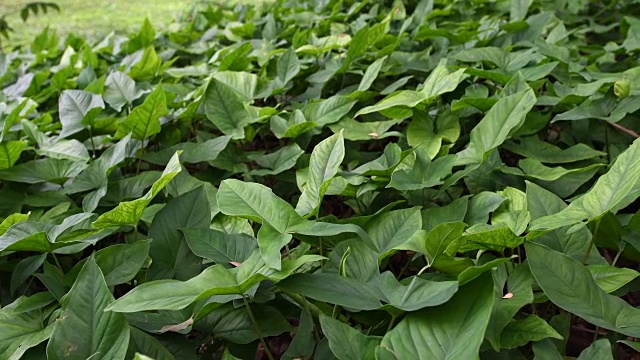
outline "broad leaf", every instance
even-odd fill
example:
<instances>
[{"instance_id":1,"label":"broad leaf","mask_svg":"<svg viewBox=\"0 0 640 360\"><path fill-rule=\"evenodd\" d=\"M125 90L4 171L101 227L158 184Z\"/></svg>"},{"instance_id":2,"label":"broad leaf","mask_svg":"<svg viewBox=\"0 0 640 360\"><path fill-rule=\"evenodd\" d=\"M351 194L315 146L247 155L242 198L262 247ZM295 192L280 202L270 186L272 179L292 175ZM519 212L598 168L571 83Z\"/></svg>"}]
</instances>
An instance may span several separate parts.
<instances>
[{"instance_id":1,"label":"broad leaf","mask_svg":"<svg viewBox=\"0 0 640 360\"><path fill-rule=\"evenodd\" d=\"M116 138L122 138L131 132L133 138L139 140L144 140L160 132L161 128L160 121L160 117L168 114L167 102L163 88L160 83L154 91L148 95L143 103L135 108L131 112L119 125L116 134Z\"/></svg>"},{"instance_id":2,"label":"broad leaf","mask_svg":"<svg viewBox=\"0 0 640 360\"><path fill-rule=\"evenodd\" d=\"M525 245L531 270L538 283L550 300L560 307L598 326L630 336L638 336L640 332L640 311L626 303L621 299L606 293L597 285L589 270L573 258L550 249L543 245L530 242Z\"/></svg>"},{"instance_id":3,"label":"broad leaf","mask_svg":"<svg viewBox=\"0 0 640 360\"><path fill-rule=\"evenodd\" d=\"M176 153L170 160L160 178L154 183L149 191L142 197L132 201L122 202L115 208L101 215L93 224L93 228L105 228L113 226L120 226L127 225L136 226L142 215L144 210L154 197L182 170L179 161L179 153Z\"/></svg>"},{"instance_id":4,"label":"broad leaf","mask_svg":"<svg viewBox=\"0 0 640 360\"><path fill-rule=\"evenodd\" d=\"M451 300L441 306L425 309L408 315L392 330L385 335L380 345L393 353L391 359L455 359L459 358L472 359L478 357L478 353L488 322L494 300L492 281L490 276L483 277L461 288Z\"/></svg>"},{"instance_id":5,"label":"broad leaf","mask_svg":"<svg viewBox=\"0 0 640 360\"><path fill-rule=\"evenodd\" d=\"M103 311L114 300L108 288L103 276L94 259L91 256L84 266L70 291L62 300L62 309L47 347L47 358L52 359L124 359L130 335L128 323L122 314Z\"/></svg>"}]
</instances>

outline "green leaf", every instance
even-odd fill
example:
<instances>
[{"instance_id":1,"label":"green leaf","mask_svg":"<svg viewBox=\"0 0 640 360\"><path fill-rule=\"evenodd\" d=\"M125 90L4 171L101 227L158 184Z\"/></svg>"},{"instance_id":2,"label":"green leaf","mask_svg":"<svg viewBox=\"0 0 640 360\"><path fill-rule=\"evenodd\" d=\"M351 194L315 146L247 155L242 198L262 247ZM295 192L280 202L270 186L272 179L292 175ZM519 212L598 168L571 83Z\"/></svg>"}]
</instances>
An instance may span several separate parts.
<instances>
[{"instance_id":1,"label":"green leaf","mask_svg":"<svg viewBox=\"0 0 640 360\"><path fill-rule=\"evenodd\" d=\"M499 298L495 301L486 335L486 339L490 342L495 351L499 351L501 347L501 337L509 335L503 330L522 307L533 302L534 298L532 287L533 277L526 262L517 266L509 275L508 279L504 279L501 283L496 281L494 288ZM503 298L504 280L506 280L506 290L513 295L509 298Z\"/></svg>"},{"instance_id":2,"label":"green leaf","mask_svg":"<svg viewBox=\"0 0 640 360\"><path fill-rule=\"evenodd\" d=\"M235 139L241 139L245 137L244 127L257 120L253 114L246 108L242 98L231 88L213 77L207 87L203 99L205 115L219 130Z\"/></svg>"},{"instance_id":3,"label":"green leaf","mask_svg":"<svg viewBox=\"0 0 640 360\"><path fill-rule=\"evenodd\" d=\"M335 133L342 131L345 139L353 141L369 141L375 139L380 139L392 136L398 136L398 132L388 132L389 129L400 122L400 120L379 121L373 122L359 122L351 118L346 117L336 123L330 124L329 128Z\"/></svg>"},{"instance_id":4,"label":"green leaf","mask_svg":"<svg viewBox=\"0 0 640 360\"><path fill-rule=\"evenodd\" d=\"M282 359L289 360L293 360L297 358L311 358L314 352L316 346L313 333L315 324L310 312L306 309L301 309L300 322L294 337L286 351L282 356Z\"/></svg>"},{"instance_id":5,"label":"green leaf","mask_svg":"<svg viewBox=\"0 0 640 360\"><path fill-rule=\"evenodd\" d=\"M640 332L640 310L632 307L621 299L606 293L599 287L593 278L590 271L577 260L536 243L529 242L525 244L527 256L532 273L540 286L551 301L560 307L598 326L630 336L638 336Z\"/></svg>"},{"instance_id":6,"label":"green leaf","mask_svg":"<svg viewBox=\"0 0 640 360\"><path fill-rule=\"evenodd\" d=\"M468 147L459 153L456 165L464 165L484 162L487 157L489 152L502 144L509 136L512 132L516 130L524 123L526 114L533 108L536 101L535 95L530 88L513 95L502 98L491 108L480 122L471 132L471 139Z\"/></svg>"},{"instance_id":7,"label":"green leaf","mask_svg":"<svg viewBox=\"0 0 640 360\"><path fill-rule=\"evenodd\" d=\"M135 82L126 74L118 71L114 71L108 75L105 81L104 101L105 101L116 111L120 112L123 106L127 105L131 106L133 102L144 94L144 91L137 88Z\"/></svg>"},{"instance_id":8,"label":"green leaf","mask_svg":"<svg viewBox=\"0 0 640 360\"><path fill-rule=\"evenodd\" d=\"M530 230L551 230L600 217L608 211L615 211L633 201L638 195L634 189L635 182L627 180L640 178L640 140L636 140L629 148L619 155L615 162L607 173L599 178L594 186L587 192L558 213L540 218L532 222Z\"/></svg>"},{"instance_id":9,"label":"green leaf","mask_svg":"<svg viewBox=\"0 0 640 360\"><path fill-rule=\"evenodd\" d=\"M183 163L196 163L216 160L218 156L227 146L231 138L227 136L221 136L199 143L181 143L164 149L158 152L145 154L143 156L143 160L156 164L167 164L170 159L176 151L182 151L180 156Z\"/></svg>"},{"instance_id":10,"label":"green leaf","mask_svg":"<svg viewBox=\"0 0 640 360\"><path fill-rule=\"evenodd\" d=\"M257 237L258 244L260 251L260 253L266 265L273 269L280 270L281 268L281 249L292 240L292 234L284 234L279 232L267 224L263 224L258 232Z\"/></svg>"},{"instance_id":11,"label":"green leaf","mask_svg":"<svg viewBox=\"0 0 640 360\"><path fill-rule=\"evenodd\" d=\"M159 84L152 93L147 96L142 104L133 109L129 115L119 124L115 137L122 138L132 132L132 138L139 140L145 140L161 131L160 117L166 115L168 112L166 99L162 84Z\"/></svg>"},{"instance_id":12,"label":"green leaf","mask_svg":"<svg viewBox=\"0 0 640 360\"><path fill-rule=\"evenodd\" d=\"M152 262L147 272L147 278L152 279L170 279L187 280L197 275L201 268L200 260L189 248L180 229L206 229L210 226L211 212L205 191L203 187L199 187L173 199L156 214L149 229L149 237L153 239L149 252Z\"/></svg>"},{"instance_id":13,"label":"green leaf","mask_svg":"<svg viewBox=\"0 0 640 360\"><path fill-rule=\"evenodd\" d=\"M216 265L209 267L195 277L183 282L176 280L162 280L147 282L135 288L108 307L106 311L124 312L129 313L150 310L180 310L197 300L206 298L216 295L243 294L262 280L268 279L275 283L289 276L297 269L308 262L318 261L324 257L309 255L305 255L295 260L283 260L281 271L276 271L265 266L258 253L259 262L248 260L239 267L237 272L228 271L224 265Z\"/></svg>"},{"instance_id":14,"label":"green leaf","mask_svg":"<svg viewBox=\"0 0 640 360\"><path fill-rule=\"evenodd\" d=\"M428 146L422 145L414 149L415 156L415 160L414 164L406 163L399 165L392 174L391 180L387 186L388 187L403 191L419 190L432 187L443 183L442 179L451 173L456 157L453 155L449 155L438 158L432 162L428 152Z\"/></svg>"},{"instance_id":15,"label":"green leaf","mask_svg":"<svg viewBox=\"0 0 640 360\"><path fill-rule=\"evenodd\" d=\"M86 91L78 90L64 90L60 96L58 105L59 109L59 116L62 126L62 130L59 137L63 138L72 135L84 129L85 125L86 117L90 117L97 111L101 111L93 109L104 109L105 106L101 96Z\"/></svg>"},{"instance_id":16,"label":"green leaf","mask_svg":"<svg viewBox=\"0 0 640 360\"><path fill-rule=\"evenodd\" d=\"M147 80L154 77L159 70L162 64L162 60L157 54L153 46L149 46L144 49L141 55L140 60L133 65L129 71L129 75L136 80Z\"/></svg>"},{"instance_id":17,"label":"green leaf","mask_svg":"<svg viewBox=\"0 0 640 360\"><path fill-rule=\"evenodd\" d=\"M407 142L413 147L426 147L429 158L434 159L440 150L442 145L443 141L454 143L458 138L460 134L460 126L457 115L448 111L444 112L437 117L434 123L427 113L414 109L413 113L413 117L407 128Z\"/></svg>"},{"instance_id":18,"label":"green leaf","mask_svg":"<svg viewBox=\"0 0 640 360\"><path fill-rule=\"evenodd\" d=\"M362 283L354 279L343 277L337 274L321 273L308 274L306 273L300 273L289 277L279 283L278 287L289 293L298 294L312 299L359 310L372 310L377 309L382 306L378 294L371 285Z\"/></svg>"},{"instance_id":19,"label":"green leaf","mask_svg":"<svg viewBox=\"0 0 640 360\"><path fill-rule=\"evenodd\" d=\"M526 345L529 342L542 340L546 338L553 338L562 340L562 336L555 331L549 324L541 318L535 315L531 315L521 320L513 320L507 324L502 333L500 340L501 349L511 349Z\"/></svg>"},{"instance_id":20,"label":"green leaf","mask_svg":"<svg viewBox=\"0 0 640 360\"><path fill-rule=\"evenodd\" d=\"M340 360L365 359L374 359L376 347L380 344L381 338L374 336L367 336L346 324L322 314L319 318L323 331L329 342L329 346L334 355Z\"/></svg>"},{"instance_id":21,"label":"green leaf","mask_svg":"<svg viewBox=\"0 0 640 360\"><path fill-rule=\"evenodd\" d=\"M588 268L599 287L607 293L612 293L630 282L639 276L640 276L640 273L634 270L627 268L621 268L605 265L589 265Z\"/></svg>"},{"instance_id":22,"label":"green leaf","mask_svg":"<svg viewBox=\"0 0 640 360\"><path fill-rule=\"evenodd\" d=\"M258 157L255 162L263 168L250 171L249 174L261 176L278 174L295 166L298 159L304 152L296 143L283 147L275 152Z\"/></svg>"},{"instance_id":23,"label":"green leaf","mask_svg":"<svg viewBox=\"0 0 640 360\"><path fill-rule=\"evenodd\" d=\"M120 244L112 245L95 253L95 261L104 275L107 286L113 286L126 283L132 280L146 263L151 241L146 240L142 240L131 244Z\"/></svg>"},{"instance_id":24,"label":"green leaf","mask_svg":"<svg viewBox=\"0 0 640 360\"><path fill-rule=\"evenodd\" d=\"M20 285L24 285L23 282L33 275L42 265L46 258L46 254L41 254L24 258L14 267L11 276L10 293L13 295Z\"/></svg>"},{"instance_id":25,"label":"green leaf","mask_svg":"<svg viewBox=\"0 0 640 360\"><path fill-rule=\"evenodd\" d=\"M55 324L54 330L47 347L47 358L52 359L124 359L130 335L129 326L123 315L104 311L107 306L114 301L102 274L93 257L90 257L82 269L70 291L62 300L62 306L60 315Z\"/></svg>"},{"instance_id":26,"label":"green leaf","mask_svg":"<svg viewBox=\"0 0 640 360\"><path fill-rule=\"evenodd\" d=\"M479 224L468 229L462 237L450 244L447 248L446 253L452 255L458 252L462 252L481 249L486 250L492 250L501 252L507 249L514 249L523 243L524 239L515 235L509 227L502 226L484 225Z\"/></svg>"},{"instance_id":27,"label":"green leaf","mask_svg":"<svg viewBox=\"0 0 640 360\"><path fill-rule=\"evenodd\" d=\"M607 339L599 339L591 344L590 346L582 351L576 360L612 360L614 359L610 341Z\"/></svg>"},{"instance_id":28,"label":"green leaf","mask_svg":"<svg viewBox=\"0 0 640 360\"><path fill-rule=\"evenodd\" d=\"M535 354L534 360L547 360L545 359L554 360L565 360L565 357L561 355L553 342L549 339L547 339L534 343L532 346L533 353Z\"/></svg>"},{"instance_id":29,"label":"green leaf","mask_svg":"<svg viewBox=\"0 0 640 360\"><path fill-rule=\"evenodd\" d=\"M371 283L378 287L383 296L383 300L398 309L405 311L415 311L427 307L431 307L443 304L449 300L455 294L458 289L458 281L440 281L438 282L426 280L416 276L402 280L402 282L398 282L393 274L387 271L373 279Z\"/></svg>"},{"instance_id":30,"label":"green leaf","mask_svg":"<svg viewBox=\"0 0 640 360\"><path fill-rule=\"evenodd\" d=\"M582 260L591 240L587 228L574 232L570 233L568 226L555 229L545 233L536 238L536 242L543 244L554 250L569 255L575 259ZM526 182L527 206L533 220L557 213L568 206L563 201L552 193L530 182ZM591 263L598 262L595 252L591 252L588 261ZM605 260L600 257L600 260Z\"/></svg>"},{"instance_id":31,"label":"green leaf","mask_svg":"<svg viewBox=\"0 0 640 360\"><path fill-rule=\"evenodd\" d=\"M53 324L45 327L42 311L28 312L19 312L16 309L20 302L20 298L14 302L4 307L0 311L0 358L10 360L17 360L21 359L27 350L41 343L50 337L54 327Z\"/></svg>"},{"instance_id":32,"label":"green leaf","mask_svg":"<svg viewBox=\"0 0 640 360\"><path fill-rule=\"evenodd\" d=\"M334 177L337 173L345 155L344 139L341 131L319 143L314 149L311 155L309 169L309 174L307 181L302 190L302 194L296 207L296 212L302 216L313 215L317 214L318 209L325 194Z\"/></svg>"},{"instance_id":33,"label":"green leaf","mask_svg":"<svg viewBox=\"0 0 640 360\"><path fill-rule=\"evenodd\" d=\"M0 143L0 170L5 169L12 167L19 158L22 152L27 144L22 141L9 141Z\"/></svg>"},{"instance_id":34,"label":"green leaf","mask_svg":"<svg viewBox=\"0 0 640 360\"><path fill-rule=\"evenodd\" d=\"M196 328L202 332L214 334L216 337L220 337L236 344L248 344L256 340L260 337L256 332L252 320L244 307L237 308L230 304L225 304L196 323ZM292 327L284 316L275 308L271 306L259 304L255 304L251 306L255 322L260 330L260 334L264 337L273 336L277 336L283 333L292 331Z\"/></svg>"},{"instance_id":35,"label":"green leaf","mask_svg":"<svg viewBox=\"0 0 640 360\"><path fill-rule=\"evenodd\" d=\"M488 322L494 300L493 287L490 275L483 277L465 286L461 287L457 294L448 302L437 307L427 308L410 314L406 317L392 330L385 335L380 346L391 351L396 359L472 359L477 358Z\"/></svg>"},{"instance_id":36,"label":"green leaf","mask_svg":"<svg viewBox=\"0 0 640 360\"><path fill-rule=\"evenodd\" d=\"M418 91L406 90L390 95L376 104L360 109L355 116L378 112L395 107L399 106L412 108L421 103L430 101L440 95L455 90L459 83L465 78L464 69L461 69L453 73L449 73L445 65L441 64L433 70L423 85L422 89Z\"/></svg>"},{"instance_id":37,"label":"green leaf","mask_svg":"<svg viewBox=\"0 0 640 360\"><path fill-rule=\"evenodd\" d=\"M134 327L130 327L130 340L127 352L127 360L132 353L136 353L136 356L140 356L140 354L145 354L152 357L156 360L176 360L173 354L166 349L156 338ZM145 360L147 359L141 358Z\"/></svg>"},{"instance_id":38,"label":"green leaf","mask_svg":"<svg viewBox=\"0 0 640 360\"><path fill-rule=\"evenodd\" d=\"M325 126L337 122L342 119L342 117L349 113L357 101L346 96L336 95L327 99L311 103L305 106L302 110L305 119L311 122L315 122L319 126Z\"/></svg>"},{"instance_id":39,"label":"green leaf","mask_svg":"<svg viewBox=\"0 0 640 360\"><path fill-rule=\"evenodd\" d=\"M154 197L182 170L179 161L179 151L170 160L160 178L154 183L149 191L142 197L138 199L121 203L115 208L99 216L97 220L93 223L93 227L100 229L115 226L122 226L126 225L135 226L137 225L145 209Z\"/></svg>"},{"instance_id":40,"label":"green leaf","mask_svg":"<svg viewBox=\"0 0 640 360\"><path fill-rule=\"evenodd\" d=\"M505 142L503 146L506 149L517 154L525 157L530 160L536 160L540 162L550 164L567 163L590 159L596 157L605 155L605 153L596 150L585 144L577 144L567 148L563 149L549 143L542 141L536 136L527 136L519 139L519 144L512 141Z\"/></svg>"},{"instance_id":41,"label":"green leaf","mask_svg":"<svg viewBox=\"0 0 640 360\"><path fill-rule=\"evenodd\" d=\"M234 216L240 216L267 224L280 233L285 233L290 226L302 219L299 216L288 203L275 195L270 189L263 185L254 183L248 183L232 179L226 179L221 184L217 196L219 206L223 214Z\"/></svg>"},{"instance_id":42,"label":"green leaf","mask_svg":"<svg viewBox=\"0 0 640 360\"><path fill-rule=\"evenodd\" d=\"M622 48L623 47L629 52L634 51L640 49L640 37L638 34L640 27L640 20L629 16L624 16L625 21L629 26L627 33L627 36L622 44Z\"/></svg>"},{"instance_id":43,"label":"green leaf","mask_svg":"<svg viewBox=\"0 0 640 360\"><path fill-rule=\"evenodd\" d=\"M277 79L280 87L285 87L290 81L296 77L300 70L300 63L294 49L291 46L280 58L277 63L277 67L276 71Z\"/></svg>"},{"instance_id":44,"label":"green leaf","mask_svg":"<svg viewBox=\"0 0 640 360\"><path fill-rule=\"evenodd\" d=\"M512 22L521 20L525 19L528 9L531 4L531 0L511 0L510 5L510 21Z\"/></svg>"},{"instance_id":45,"label":"green leaf","mask_svg":"<svg viewBox=\"0 0 640 360\"><path fill-rule=\"evenodd\" d=\"M206 259L210 259L219 264L229 263L233 262L242 263L252 254L257 247L256 239L246 234L230 234L211 229L202 229L184 228L182 231L189 246L193 253Z\"/></svg>"},{"instance_id":46,"label":"green leaf","mask_svg":"<svg viewBox=\"0 0 640 360\"><path fill-rule=\"evenodd\" d=\"M390 251L397 246L403 243L413 236L422 226L422 219L419 208L411 208L400 210L387 212L377 216L370 221L365 229L369 235L373 247L378 253L382 255Z\"/></svg>"},{"instance_id":47,"label":"green leaf","mask_svg":"<svg viewBox=\"0 0 640 360\"><path fill-rule=\"evenodd\" d=\"M7 169L0 170L0 179L9 181L33 184L48 182L63 183L68 179L74 177L84 170L87 164L83 161L72 161L60 159L48 158L44 158L23 163Z\"/></svg>"},{"instance_id":48,"label":"green leaf","mask_svg":"<svg viewBox=\"0 0 640 360\"><path fill-rule=\"evenodd\" d=\"M378 76L380 71L386 60L387 56L378 59L370 65L368 66L362 79L358 86L357 91L365 91L369 89Z\"/></svg>"}]
</instances>

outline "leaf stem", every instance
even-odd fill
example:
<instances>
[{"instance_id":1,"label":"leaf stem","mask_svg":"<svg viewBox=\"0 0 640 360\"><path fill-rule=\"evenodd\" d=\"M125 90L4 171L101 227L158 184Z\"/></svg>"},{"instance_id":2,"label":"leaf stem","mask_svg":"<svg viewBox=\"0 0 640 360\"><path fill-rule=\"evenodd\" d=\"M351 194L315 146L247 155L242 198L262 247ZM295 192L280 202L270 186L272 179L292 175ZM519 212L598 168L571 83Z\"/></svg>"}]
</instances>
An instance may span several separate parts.
<instances>
[{"instance_id":1,"label":"leaf stem","mask_svg":"<svg viewBox=\"0 0 640 360\"><path fill-rule=\"evenodd\" d=\"M64 275L64 272L60 263L55 254L56 253L51 252L53 258L55 262L57 267L61 273L62 274Z\"/></svg>"},{"instance_id":2,"label":"leaf stem","mask_svg":"<svg viewBox=\"0 0 640 360\"><path fill-rule=\"evenodd\" d=\"M611 266L614 267L619 259L623 251L626 246L627 243L626 242L622 242L622 243L620 246L620 248L613 260Z\"/></svg>"},{"instance_id":3,"label":"leaf stem","mask_svg":"<svg viewBox=\"0 0 640 360\"><path fill-rule=\"evenodd\" d=\"M88 129L90 137L92 149L93 158L95 159L96 157L96 152L94 139L92 131L92 126L89 126Z\"/></svg>"},{"instance_id":4,"label":"leaf stem","mask_svg":"<svg viewBox=\"0 0 640 360\"><path fill-rule=\"evenodd\" d=\"M392 330L396 317L395 313L394 315L393 313L391 316L391 319L387 328L386 333L387 333Z\"/></svg>"},{"instance_id":5,"label":"leaf stem","mask_svg":"<svg viewBox=\"0 0 640 360\"><path fill-rule=\"evenodd\" d=\"M247 295L243 295L243 298L246 309L251 321L254 328L254 330L257 334L265 350L265 352L269 360L274 360L274 358L269 349L269 348L262 335L258 325L252 312L250 308L249 303L247 299Z\"/></svg>"},{"instance_id":6,"label":"leaf stem","mask_svg":"<svg viewBox=\"0 0 640 360\"><path fill-rule=\"evenodd\" d=\"M596 223L595 229L593 233L592 238L590 242L586 252L581 262L583 265L587 263L586 262L594 245L595 241L599 228L601 220L599 218Z\"/></svg>"},{"instance_id":7,"label":"leaf stem","mask_svg":"<svg viewBox=\"0 0 640 360\"><path fill-rule=\"evenodd\" d=\"M638 138L640 138L640 134L619 124L610 122L607 122L608 124L629 135L637 139Z\"/></svg>"}]
</instances>

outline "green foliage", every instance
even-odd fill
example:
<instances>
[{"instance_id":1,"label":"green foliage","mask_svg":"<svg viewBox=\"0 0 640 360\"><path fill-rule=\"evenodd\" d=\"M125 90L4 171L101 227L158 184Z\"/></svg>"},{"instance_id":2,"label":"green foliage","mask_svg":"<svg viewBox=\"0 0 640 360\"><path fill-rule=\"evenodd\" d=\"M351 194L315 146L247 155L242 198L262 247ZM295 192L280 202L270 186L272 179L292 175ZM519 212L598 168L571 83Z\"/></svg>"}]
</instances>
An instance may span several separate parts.
<instances>
[{"instance_id":1,"label":"green foliage","mask_svg":"<svg viewBox=\"0 0 640 360\"><path fill-rule=\"evenodd\" d=\"M578 1L305 1L281 0L253 6L198 5L189 20L165 32L157 32L148 20L131 36L111 35L93 42L74 35L62 40L47 29L29 47L0 57L0 358L101 359L601 359L623 358L640 348L639 280L640 238L640 117L639 6L630 0L612 2Z\"/></svg>"}]
</instances>

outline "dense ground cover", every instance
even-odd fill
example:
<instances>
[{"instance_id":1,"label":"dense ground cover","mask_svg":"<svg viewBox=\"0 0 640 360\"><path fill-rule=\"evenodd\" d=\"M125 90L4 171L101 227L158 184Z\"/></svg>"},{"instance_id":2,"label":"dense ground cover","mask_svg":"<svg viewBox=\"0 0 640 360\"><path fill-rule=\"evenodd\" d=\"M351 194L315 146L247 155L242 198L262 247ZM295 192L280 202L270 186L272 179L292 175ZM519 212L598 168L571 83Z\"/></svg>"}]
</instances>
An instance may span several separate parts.
<instances>
[{"instance_id":1,"label":"dense ground cover","mask_svg":"<svg viewBox=\"0 0 640 360\"><path fill-rule=\"evenodd\" d=\"M47 29L26 48L0 56L0 359L269 359L563 359L631 359L640 347L640 283L637 263L640 258L640 122L640 4L636 1L595 2L571 1L329 1L268 2L258 7L202 7L178 31L157 33L148 21L129 37L113 35L93 43L73 34L64 39Z\"/></svg>"}]
</instances>

